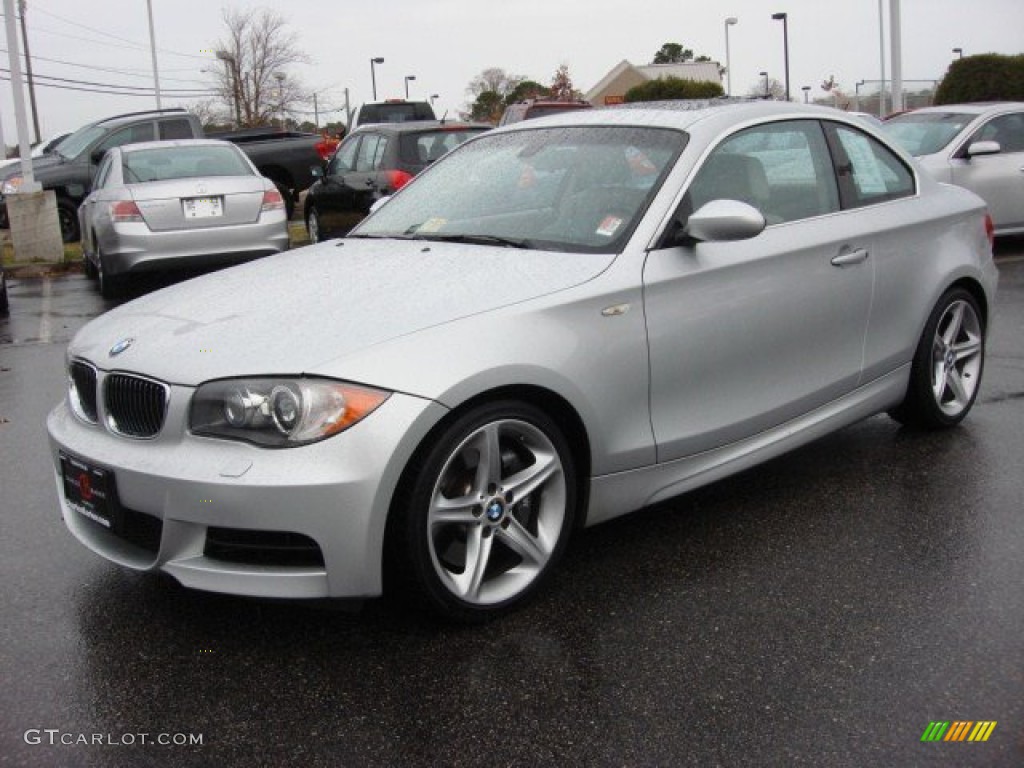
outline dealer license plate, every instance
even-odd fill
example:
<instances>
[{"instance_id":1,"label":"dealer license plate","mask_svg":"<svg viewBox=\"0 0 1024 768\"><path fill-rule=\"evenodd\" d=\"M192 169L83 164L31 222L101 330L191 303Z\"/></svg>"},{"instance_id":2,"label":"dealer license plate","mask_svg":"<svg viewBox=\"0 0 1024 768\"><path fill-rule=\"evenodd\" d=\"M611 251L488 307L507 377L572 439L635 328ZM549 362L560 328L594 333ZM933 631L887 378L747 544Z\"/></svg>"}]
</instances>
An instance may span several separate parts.
<instances>
[{"instance_id":1,"label":"dealer license plate","mask_svg":"<svg viewBox=\"0 0 1024 768\"><path fill-rule=\"evenodd\" d=\"M195 219L221 217L223 214L223 202L221 197L199 197L195 198L183 198L182 201L184 215L186 219Z\"/></svg>"},{"instance_id":2,"label":"dealer license plate","mask_svg":"<svg viewBox=\"0 0 1024 768\"><path fill-rule=\"evenodd\" d=\"M117 502L113 473L108 470L100 469L61 452L60 459L65 497L70 507L89 520L111 531L116 531L120 523L119 506Z\"/></svg>"}]
</instances>

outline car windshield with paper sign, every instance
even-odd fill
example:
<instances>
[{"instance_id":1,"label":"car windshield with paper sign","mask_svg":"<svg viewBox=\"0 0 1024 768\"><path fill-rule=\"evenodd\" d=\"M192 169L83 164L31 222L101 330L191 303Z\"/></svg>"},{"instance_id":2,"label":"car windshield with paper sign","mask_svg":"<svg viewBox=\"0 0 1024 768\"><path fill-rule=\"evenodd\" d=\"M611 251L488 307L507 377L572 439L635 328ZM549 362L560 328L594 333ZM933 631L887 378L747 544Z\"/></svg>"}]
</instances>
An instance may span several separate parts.
<instances>
[{"instance_id":1,"label":"car windshield with paper sign","mask_svg":"<svg viewBox=\"0 0 1024 768\"><path fill-rule=\"evenodd\" d=\"M602 126L580 126L563 128L543 128L485 135L460 147L435 168L430 169L353 232L354 236L473 241L481 241L553 251L614 253L629 236L687 141L683 132L650 128Z\"/></svg>"}]
</instances>

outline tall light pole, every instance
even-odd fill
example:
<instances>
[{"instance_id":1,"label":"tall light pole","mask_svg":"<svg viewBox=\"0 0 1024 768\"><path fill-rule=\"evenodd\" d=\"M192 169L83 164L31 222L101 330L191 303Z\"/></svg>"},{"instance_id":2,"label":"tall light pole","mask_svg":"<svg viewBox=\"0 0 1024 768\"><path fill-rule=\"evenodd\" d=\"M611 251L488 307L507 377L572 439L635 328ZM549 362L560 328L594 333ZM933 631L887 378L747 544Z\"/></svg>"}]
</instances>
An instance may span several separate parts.
<instances>
[{"instance_id":1,"label":"tall light pole","mask_svg":"<svg viewBox=\"0 0 1024 768\"><path fill-rule=\"evenodd\" d=\"M859 92L860 87L866 83L862 80L855 83L855 99L856 111L861 111Z\"/></svg>"},{"instance_id":2,"label":"tall light pole","mask_svg":"<svg viewBox=\"0 0 1024 768\"><path fill-rule=\"evenodd\" d=\"M409 75L404 78L405 93L405 97L407 101L409 98L409 82L416 80L416 75Z\"/></svg>"},{"instance_id":3,"label":"tall light pole","mask_svg":"<svg viewBox=\"0 0 1024 768\"><path fill-rule=\"evenodd\" d=\"M730 56L729 33L729 27L738 23L737 17L729 17L724 20L725 32L726 66L727 82L727 96L731 96L731 65Z\"/></svg>"},{"instance_id":4,"label":"tall light pole","mask_svg":"<svg viewBox=\"0 0 1024 768\"><path fill-rule=\"evenodd\" d=\"M279 123L282 130L284 129L284 122L283 83L286 77L285 72L275 72L273 76L276 80L278 85L278 103Z\"/></svg>"},{"instance_id":5,"label":"tall light pole","mask_svg":"<svg viewBox=\"0 0 1024 768\"><path fill-rule=\"evenodd\" d=\"M764 98L767 99L770 97L769 83L768 72L766 71L762 71L759 73L765 80L765 93Z\"/></svg>"},{"instance_id":6,"label":"tall light pole","mask_svg":"<svg viewBox=\"0 0 1024 768\"><path fill-rule=\"evenodd\" d=\"M953 53L958 55L958 58L961 59L963 58L963 49L960 47L956 47L952 49Z\"/></svg>"},{"instance_id":7,"label":"tall light pole","mask_svg":"<svg viewBox=\"0 0 1024 768\"><path fill-rule=\"evenodd\" d=\"M884 15L883 0L878 0L879 30L880 75L879 108L878 119L883 119L885 115L885 89L886 77L885 54L884 27Z\"/></svg>"},{"instance_id":8,"label":"tall light pole","mask_svg":"<svg viewBox=\"0 0 1024 768\"><path fill-rule=\"evenodd\" d=\"M429 97L431 106L433 106L435 102L435 100L439 98L439 94L434 93Z\"/></svg>"},{"instance_id":9,"label":"tall light pole","mask_svg":"<svg viewBox=\"0 0 1024 768\"><path fill-rule=\"evenodd\" d=\"M372 89L373 101L377 100L375 76L375 65L384 63L384 57L375 57L370 59Z\"/></svg>"},{"instance_id":10,"label":"tall light pole","mask_svg":"<svg viewBox=\"0 0 1024 768\"><path fill-rule=\"evenodd\" d=\"M811 90L811 86L804 85L801 89L804 94L804 102L805 104L809 103L809 91Z\"/></svg>"},{"instance_id":11,"label":"tall light pole","mask_svg":"<svg viewBox=\"0 0 1024 768\"><path fill-rule=\"evenodd\" d=\"M238 63L235 57L225 50L216 50L216 57L217 59L225 62L231 79L234 104L235 118L235 128L241 128L241 110L240 81L238 69Z\"/></svg>"},{"instance_id":12,"label":"tall light pole","mask_svg":"<svg viewBox=\"0 0 1024 768\"><path fill-rule=\"evenodd\" d=\"M894 112L898 112L904 110L903 89L901 19L900 0L890 0L889 4L890 14L890 46L892 89L891 105Z\"/></svg>"},{"instance_id":13,"label":"tall light pole","mask_svg":"<svg viewBox=\"0 0 1024 768\"><path fill-rule=\"evenodd\" d=\"M774 20L780 20L783 22L784 36L784 54L785 76L785 85L786 101L790 101L789 63L788 40L788 16L786 12L773 13L771 17Z\"/></svg>"}]
</instances>

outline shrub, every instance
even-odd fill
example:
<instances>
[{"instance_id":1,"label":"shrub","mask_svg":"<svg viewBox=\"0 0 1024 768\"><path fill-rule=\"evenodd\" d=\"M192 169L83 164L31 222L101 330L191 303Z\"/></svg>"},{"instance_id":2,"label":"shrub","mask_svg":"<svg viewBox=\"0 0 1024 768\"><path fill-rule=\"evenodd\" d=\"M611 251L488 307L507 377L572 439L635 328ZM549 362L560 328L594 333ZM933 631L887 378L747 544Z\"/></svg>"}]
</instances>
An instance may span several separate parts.
<instances>
[{"instance_id":1,"label":"shrub","mask_svg":"<svg viewBox=\"0 0 1024 768\"><path fill-rule=\"evenodd\" d=\"M655 79L629 89L623 98L627 102L638 102L683 99L697 99L712 98L724 95L724 90L720 84L707 81L693 81L669 76L663 78Z\"/></svg>"},{"instance_id":2,"label":"shrub","mask_svg":"<svg viewBox=\"0 0 1024 768\"><path fill-rule=\"evenodd\" d=\"M934 101L936 105L985 101L1024 100L1024 55L983 54L967 57L953 61L937 90Z\"/></svg>"}]
</instances>

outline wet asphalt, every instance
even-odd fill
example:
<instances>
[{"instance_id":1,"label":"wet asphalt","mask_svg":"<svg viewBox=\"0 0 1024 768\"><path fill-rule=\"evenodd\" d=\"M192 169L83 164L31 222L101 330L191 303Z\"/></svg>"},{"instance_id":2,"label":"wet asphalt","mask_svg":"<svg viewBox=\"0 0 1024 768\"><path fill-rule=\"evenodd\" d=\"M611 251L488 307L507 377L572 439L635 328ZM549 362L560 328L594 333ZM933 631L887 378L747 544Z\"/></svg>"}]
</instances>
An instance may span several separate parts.
<instances>
[{"instance_id":1,"label":"wet asphalt","mask_svg":"<svg viewBox=\"0 0 1024 768\"><path fill-rule=\"evenodd\" d=\"M1024 239L1000 244L1001 280L980 400L963 427L929 435L901 429L885 416L875 417L750 471L659 506L578 534L551 585L533 604L482 629L439 626L379 600L357 613L286 603L263 602L188 591L169 579L126 572L89 553L68 534L60 520L43 419L63 394L65 344L82 324L108 307L83 276L10 281L12 316L0 325L0 766L1022 766L1024 760ZM996 721L988 742L921 742L931 721Z\"/></svg>"}]
</instances>

